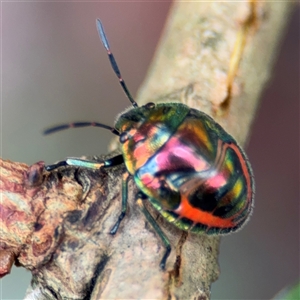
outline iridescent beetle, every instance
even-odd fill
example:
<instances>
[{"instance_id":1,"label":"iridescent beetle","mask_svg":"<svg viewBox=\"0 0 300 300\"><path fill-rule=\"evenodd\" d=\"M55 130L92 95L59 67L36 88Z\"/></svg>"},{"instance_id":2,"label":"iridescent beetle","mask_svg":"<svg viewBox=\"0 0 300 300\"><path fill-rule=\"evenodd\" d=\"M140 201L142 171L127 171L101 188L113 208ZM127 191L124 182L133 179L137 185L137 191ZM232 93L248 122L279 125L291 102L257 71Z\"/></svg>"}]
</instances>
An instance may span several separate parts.
<instances>
[{"instance_id":1,"label":"iridescent beetle","mask_svg":"<svg viewBox=\"0 0 300 300\"><path fill-rule=\"evenodd\" d=\"M246 156L235 140L219 125L210 117L204 113L179 103L162 103L158 104L150 103L139 107L132 97L122 77L107 40L101 21L97 19L97 27L100 38L107 51L112 67L133 107L120 115L117 120L114 127L95 122L78 122L52 127L44 132L47 134L73 127L95 126L107 129L118 135L121 146L122 154L100 162L83 160L76 158L70 158L52 165L46 166L46 170L50 171L59 167L69 165L92 169L99 169L125 163L127 171L123 174L122 189L122 210L116 223L109 232L114 235L126 213L127 205L127 186L129 176L133 176L134 180L140 191L137 196L137 203L146 217L162 240L165 246L165 252L159 266L164 270L166 261L171 251L171 247L169 241L142 202L148 199L156 210L168 221L181 229L192 232L213 235L230 233L240 228L249 218L252 212L254 191L254 183L252 171Z\"/></svg>"}]
</instances>

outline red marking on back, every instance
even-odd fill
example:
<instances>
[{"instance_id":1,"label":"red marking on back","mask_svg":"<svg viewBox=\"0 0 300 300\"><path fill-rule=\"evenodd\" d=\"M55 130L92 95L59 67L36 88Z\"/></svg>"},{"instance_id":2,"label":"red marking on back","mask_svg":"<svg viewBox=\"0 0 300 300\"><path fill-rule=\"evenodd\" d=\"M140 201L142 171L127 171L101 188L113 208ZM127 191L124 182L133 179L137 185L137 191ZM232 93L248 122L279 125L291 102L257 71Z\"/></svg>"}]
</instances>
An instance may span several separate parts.
<instances>
[{"instance_id":1,"label":"red marking on back","mask_svg":"<svg viewBox=\"0 0 300 300\"><path fill-rule=\"evenodd\" d=\"M183 195L180 206L173 212L177 213L180 217L184 217L196 223L200 223L209 227L224 228L230 228L235 226L236 224L233 223L232 220L233 217L225 219L212 215L210 212L206 212L201 210L197 208L192 207L187 198L185 195Z\"/></svg>"},{"instance_id":2,"label":"red marking on back","mask_svg":"<svg viewBox=\"0 0 300 300\"><path fill-rule=\"evenodd\" d=\"M189 192L191 187L182 193L182 197L180 206L173 212L177 213L180 217L184 217L196 223L200 223L209 227L224 228L231 228L237 225L235 221L241 210L245 210L243 208L231 217L227 218L221 218L213 215L213 212L209 212L203 211L201 209L193 207L190 203L188 199ZM238 158L243 172L243 176L245 177L247 186L247 204L251 201L252 196L251 175L245 159L242 154L238 146L234 144L227 144L225 143L221 145L219 141L219 149L216 158L216 163L215 167L217 171L219 171L224 161L227 149L230 148L234 151ZM226 178L221 172L216 175L206 179L202 184L204 184L207 186L218 188L226 184ZM184 184L188 186L188 183Z\"/></svg>"}]
</instances>

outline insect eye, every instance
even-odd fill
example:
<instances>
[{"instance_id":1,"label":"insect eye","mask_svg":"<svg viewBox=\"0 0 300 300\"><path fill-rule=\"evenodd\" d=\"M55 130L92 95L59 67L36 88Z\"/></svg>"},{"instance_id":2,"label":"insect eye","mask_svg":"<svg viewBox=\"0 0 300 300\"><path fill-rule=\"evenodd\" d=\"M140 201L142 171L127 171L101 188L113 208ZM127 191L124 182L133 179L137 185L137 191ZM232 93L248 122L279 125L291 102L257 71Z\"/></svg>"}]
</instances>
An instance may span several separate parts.
<instances>
[{"instance_id":1,"label":"insect eye","mask_svg":"<svg viewBox=\"0 0 300 300\"><path fill-rule=\"evenodd\" d=\"M119 138L120 143L122 143L122 144L126 142L129 138L128 133L127 132L123 132L123 134L122 132Z\"/></svg>"},{"instance_id":2,"label":"insect eye","mask_svg":"<svg viewBox=\"0 0 300 300\"><path fill-rule=\"evenodd\" d=\"M143 106L148 109L153 109L155 107L155 103L151 102L150 102L145 105Z\"/></svg>"}]
</instances>

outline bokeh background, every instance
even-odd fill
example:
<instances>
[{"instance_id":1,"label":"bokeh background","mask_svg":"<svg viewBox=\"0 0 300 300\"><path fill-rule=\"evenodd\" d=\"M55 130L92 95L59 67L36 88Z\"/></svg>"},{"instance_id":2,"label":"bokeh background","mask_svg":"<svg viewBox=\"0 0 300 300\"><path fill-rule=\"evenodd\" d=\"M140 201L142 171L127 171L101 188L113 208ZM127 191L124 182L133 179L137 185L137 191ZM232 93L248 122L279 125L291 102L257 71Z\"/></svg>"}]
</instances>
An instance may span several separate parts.
<instances>
[{"instance_id":1,"label":"bokeh background","mask_svg":"<svg viewBox=\"0 0 300 300\"><path fill-rule=\"evenodd\" d=\"M131 3L87 2L2 2L2 41L1 154L3 158L30 164L40 160L51 163L69 156L92 155L106 153L111 134L103 130L91 128L66 131L47 137L42 136L41 131L49 125L77 120L97 120L107 124L113 124L116 115L129 105L112 71L105 52L98 38L95 26L95 19L101 16L111 45L123 75L134 96L144 77L157 43L170 7L170 3L140 1ZM256 177L257 188L255 210L251 220L244 230L222 239L219 262L221 267L220 279L212 286L212 299L269 299L285 286L294 282L299 278L299 81L299 5L291 18L274 71L274 76L263 96L247 149ZM32 274L21 268L13 268L12 273L0 281L1 299L22 299Z\"/></svg>"}]
</instances>

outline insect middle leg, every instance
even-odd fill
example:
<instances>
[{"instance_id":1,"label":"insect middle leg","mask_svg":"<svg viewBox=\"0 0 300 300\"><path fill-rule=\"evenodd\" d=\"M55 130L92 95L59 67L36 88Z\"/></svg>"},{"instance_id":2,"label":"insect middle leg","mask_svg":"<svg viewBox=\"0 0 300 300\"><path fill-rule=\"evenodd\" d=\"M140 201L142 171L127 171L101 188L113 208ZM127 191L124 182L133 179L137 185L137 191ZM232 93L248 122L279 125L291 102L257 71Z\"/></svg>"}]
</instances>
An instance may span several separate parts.
<instances>
[{"instance_id":1,"label":"insect middle leg","mask_svg":"<svg viewBox=\"0 0 300 300\"><path fill-rule=\"evenodd\" d=\"M116 234L117 231L121 222L125 216L126 214L127 208L128 190L128 185L129 173L126 171L125 171L122 176L122 209L117 221L110 231L111 236L112 235Z\"/></svg>"},{"instance_id":2,"label":"insect middle leg","mask_svg":"<svg viewBox=\"0 0 300 300\"><path fill-rule=\"evenodd\" d=\"M144 201L148 199L146 195L141 192L140 191L137 195L136 200L137 203L143 213L148 221L152 226L161 239L165 247L165 252L162 259L161 258L160 267L163 271L165 268L166 261L170 254L171 250L171 246L169 241L155 220L151 215L147 209L144 204Z\"/></svg>"}]
</instances>

